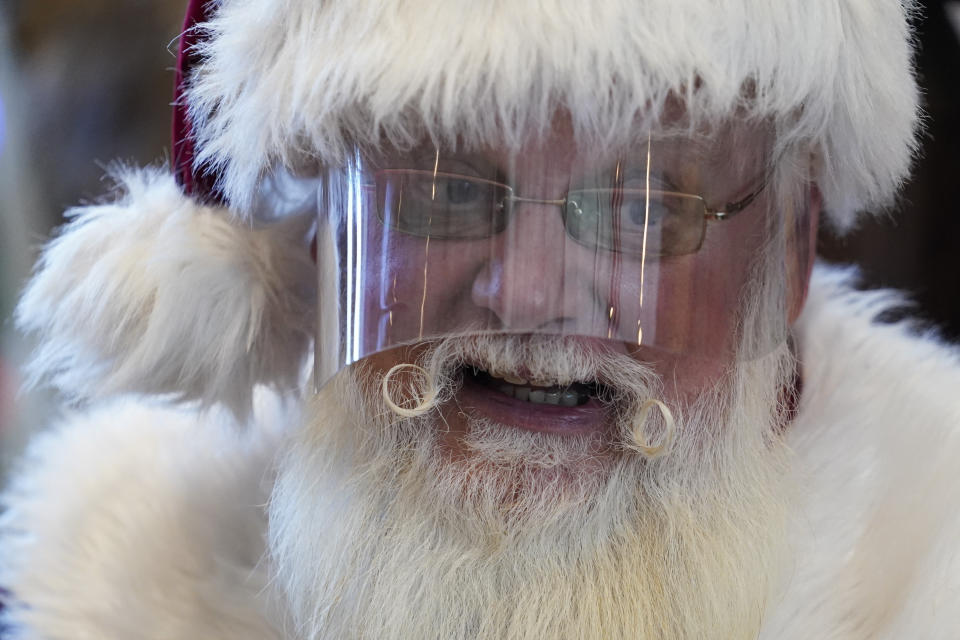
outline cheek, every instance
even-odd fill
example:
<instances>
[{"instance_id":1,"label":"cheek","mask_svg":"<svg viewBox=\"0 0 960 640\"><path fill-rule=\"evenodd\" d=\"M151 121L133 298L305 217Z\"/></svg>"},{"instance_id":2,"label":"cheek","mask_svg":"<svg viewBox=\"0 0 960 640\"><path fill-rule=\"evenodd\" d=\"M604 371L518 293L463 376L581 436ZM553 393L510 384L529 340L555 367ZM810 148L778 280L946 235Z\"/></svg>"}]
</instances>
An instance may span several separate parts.
<instances>
[{"instance_id":1,"label":"cheek","mask_svg":"<svg viewBox=\"0 0 960 640\"><path fill-rule=\"evenodd\" d=\"M469 243L431 240L412 236L393 234L385 238L379 237L368 243L369 250L357 279L357 289L364 300L358 306L364 314L360 324L364 327L364 351L370 353L404 342L443 334L455 327L466 327L477 320L476 310L469 300L472 283L483 263L481 253Z\"/></svg>"},{"instance_id":2,"label":"cheek","mask_svg":"<svg viewBox=\"0 0 960 640\"><path fill-rule=\"evenodd\" d=\"M661 269L662 293L658 308L658 325L677 328L672 331L671 338L679 341L684 351L724 361L729 360L739 347L740 325L747 287L751 282L753 266L764 245L764 235L754 225L757 221L745 216L712 224L708 229L708 236L699 252L673 261L665 261Z\"/></svg>"},{"instance_id":3,"label":"cheek","mask_svg":"<svg viewBox=\"0 0 960 640\"><path fill-rule=\"evenodd\" d=\"M726 379L733 368L740 349L742 307L747 286L751 281L756 262L766 243L762 208L757 206L756 211L721 222L711 224L701 250L697 253L663 260L646 268L644 305L624 306L625 310L638 315L647 325L639 349L633 346L630 356L653 366L663 381L665 402L687 407L705 393L713 390ZM637 303L639 292L634 292L625 299Z\"/></svg>"},{"instance_id":4,"label":"cheek","mask_svg":"<svg viewBox=\"0 0 960 640\"><path fill-rule=\"evenodd\" d=\"M698 357L728 361L739 346L739 324L745 284L750 283L753 264L763 245L763 234L755 229L756 220L734 218L710 228L701 250L692 254L642 261L613 255L605 257L603 269L595 269L592 286L616 313L616 338L676 354L692 354Z\"/></svg>"},{"instance_id":5,"label":"cheek","mask_svg":"<svg viewBox=\"0 0 960 640\"><path fill-rule=\"evenodd\" d=\"M726 359L714 357L701 357L688 353L684 354L670 353L657 349L649 349L641 347L630 352L631 357L653 368L662 381L663 387L661 400L673 407L690 407L705 393L710 392L725 381L735 365L732 355Z\"/></svg>"}]
</instances>

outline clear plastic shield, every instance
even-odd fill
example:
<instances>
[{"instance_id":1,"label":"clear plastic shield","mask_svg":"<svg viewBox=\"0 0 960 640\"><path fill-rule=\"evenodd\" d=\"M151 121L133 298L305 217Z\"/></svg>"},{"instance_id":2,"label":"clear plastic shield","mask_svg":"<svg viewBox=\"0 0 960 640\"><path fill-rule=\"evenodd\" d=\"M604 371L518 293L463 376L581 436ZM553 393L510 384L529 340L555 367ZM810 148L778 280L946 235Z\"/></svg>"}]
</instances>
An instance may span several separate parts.
<instances>
[{"instance_id":1,"label":"clear plastic shield","mask_svg":"<svg viewBox=\"0 0 960 640\"><path fill-rule=\"evenodd\" d=\"M322 168L311 181L274 179L272 190L287 182L294 197L270 196L288 206L316 186L318 291L318 323L315 364L318 387L339 370L369 355L394 347L450 336L495 333L582 336L619 341L629 350L639 347L723 361L759 355L786 336L787 308L773 313L761 337L744 335L759 272L772 247L782 257L784 242L807 240L797 229L796 209L777 210L773 203L773 163L765 139L737 145L733 156L729 137L696 137L652 137L626 150L587 153L564 140L553 139L515 151L446 149L428 143L404 152L366 153L358 147L341 166Z\"/></svg>"}]
</instances>

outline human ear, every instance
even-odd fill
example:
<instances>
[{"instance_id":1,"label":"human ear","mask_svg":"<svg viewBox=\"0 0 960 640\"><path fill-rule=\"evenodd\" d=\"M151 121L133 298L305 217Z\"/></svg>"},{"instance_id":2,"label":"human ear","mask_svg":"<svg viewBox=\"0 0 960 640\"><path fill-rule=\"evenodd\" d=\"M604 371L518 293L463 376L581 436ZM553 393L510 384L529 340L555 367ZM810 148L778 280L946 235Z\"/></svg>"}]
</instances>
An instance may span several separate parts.
<instances>
[{"instance_id":1,"label":"human ear","mask_svg":"<svg viewBox=\"0 0 960 640\"><path fill-rule=\"evenodd\" d=\"M808 293L810 280L815 259L817 233L822 204L822 196L816 184L811 184L800 206L805 207L807 211L797 211L790 217L795 221L787 228L786 251L787 306L788 323L791 327L795 323L803 308Z\"/></svg>"}]
</instances>

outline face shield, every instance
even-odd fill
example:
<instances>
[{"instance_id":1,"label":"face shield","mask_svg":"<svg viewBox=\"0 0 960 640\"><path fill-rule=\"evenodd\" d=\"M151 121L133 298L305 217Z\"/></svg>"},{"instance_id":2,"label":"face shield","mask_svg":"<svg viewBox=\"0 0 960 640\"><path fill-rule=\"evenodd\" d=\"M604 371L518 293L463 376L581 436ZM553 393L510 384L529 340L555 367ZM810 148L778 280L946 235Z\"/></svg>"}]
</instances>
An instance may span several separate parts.
<instances>
[{"instance_id":1,"label":"face shield","mask_svg":"<svg viewBox=\"0 0 960 640\"><path fill-rule=\"evenodd\" d=\"M355 146L339 166L271 172L260 187L259 207L269 218L299 211L315 211L319 301L314 378L318 388L344 367L386 349L448 337L487 334L543 334L600 338L626 353L646 352L727 362L761 355L785 339L789 314L784 296L767 295L762 332L749 320L756 312L761 274L782 282L791 269L806 269L783 256L806 256L802 203L776 206L777 162L772 154L771 137L758 131L728 130L713 134L652 134L616 150L583 150L568 136L553 134L519 149L426 143L402 150L370 151Z\"/></svg>"}]
</instances>

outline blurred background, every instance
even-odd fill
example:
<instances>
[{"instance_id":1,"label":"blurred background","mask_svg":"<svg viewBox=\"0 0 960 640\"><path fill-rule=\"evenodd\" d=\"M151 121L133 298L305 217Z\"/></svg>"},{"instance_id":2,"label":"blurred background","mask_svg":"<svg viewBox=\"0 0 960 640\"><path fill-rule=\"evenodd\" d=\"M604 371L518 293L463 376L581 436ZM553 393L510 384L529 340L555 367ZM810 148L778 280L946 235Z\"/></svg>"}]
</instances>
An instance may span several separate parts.
<instances>
[{"instance_id":1,"label":"blurred background","mask_svg":"<svg viewBox=\"0 0 960 640\"><path fill-rule=\"evenodd\" d=\"M45 425L55 412L55 398L44 392L21 393L18 368L31 346L15 333L8 318L40 245L61 221L64 208L99 198L107 188L101 183L105 165L118 159L139 165L165 161L169 153L170 101L178 33L186 1L175 0L0 0L0 483L29 434ZM928 119L923 153L897 215L871 221L844 239L823 233L819 243L821 256L832 261L859 263L868 285L908 289L918 306L910 313L937 327L947 339L960 340L960 216L960 34L960 2L926 1L918 24L920 52L917 63Z\"/></svg>"},{"instance_id":2,"label":"blurred background","mask_svg":"<svg viewBox=\"0 0 960 640\"><path fill-rule=\"evenodd\" d=\"M186 2L177 0L0 0L0 484L29 434L49 422L56 410L56 400L50 392L21 393L22 381L17 369L29 353L30 345L13 330L10 315L39 248L54 228L62 223L62 212L69 206L98 199L108 190L102 182L105 165L118 160L139 165L165 161L170 135L170 104L177 43Z\"/></svg>"}]
</instances>

